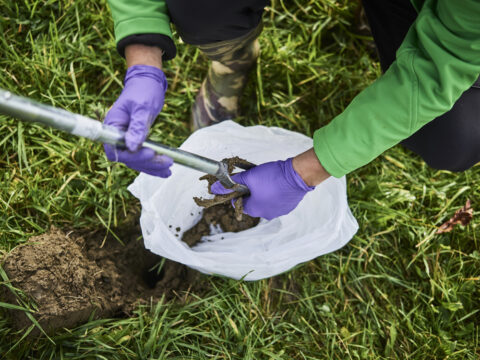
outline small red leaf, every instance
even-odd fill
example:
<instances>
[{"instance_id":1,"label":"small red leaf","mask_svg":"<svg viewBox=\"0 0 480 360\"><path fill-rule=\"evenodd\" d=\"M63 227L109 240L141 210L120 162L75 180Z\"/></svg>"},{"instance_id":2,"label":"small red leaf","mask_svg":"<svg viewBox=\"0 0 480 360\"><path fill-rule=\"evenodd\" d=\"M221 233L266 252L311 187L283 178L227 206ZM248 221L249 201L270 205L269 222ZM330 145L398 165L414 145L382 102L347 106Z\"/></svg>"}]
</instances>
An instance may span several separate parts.
<instances>
[{"instance_id":1,"label":"small red leaf","mask_svg":"<svg viewBox=\"0 0 480 360\"><path fill-rule=\"evenodd\" d=\"M455 225L460 224L464 226L469 224L473 217L473 208L471 207L471 203L468 198L465 205L460 209L456 211L452 218L440 226L437 231L436 234L444 233L452 231Z\"/></svg>"}]
</instances>

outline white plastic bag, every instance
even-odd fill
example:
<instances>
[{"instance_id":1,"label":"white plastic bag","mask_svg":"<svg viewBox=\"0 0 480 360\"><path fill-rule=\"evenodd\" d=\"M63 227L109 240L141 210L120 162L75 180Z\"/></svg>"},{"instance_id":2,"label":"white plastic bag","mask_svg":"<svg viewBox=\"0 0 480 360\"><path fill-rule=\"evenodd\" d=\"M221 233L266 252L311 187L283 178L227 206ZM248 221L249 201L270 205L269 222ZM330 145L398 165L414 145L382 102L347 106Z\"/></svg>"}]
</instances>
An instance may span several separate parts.
<instances>
[{"instance_id":1,"label":"white plastic bag","mask_svg":"<svg viewBox=\"0 0 480 360\"><path fill-rule=\"evenodd\" d=\"M331 177L306 196L296 209L289 214L269 221L262 219L256 227L241 232L216 234L204 237L202 242L191 248L180 240L184 231L192 227L200 218L202 209L194 203L193 196L208 197L206 181L199 181L200 172L176 164L171 168L173 175L166 180L141 173L128 188L141 202L142 210L140 221L146 248L157 254L209 274L217 274L237 279L256 280L276 275L290 269L296 265L341 248L350 240L359 227L348 207L345 178L338 179ZM217 160L237 156L256 164L283 159L296 155L312 147L312 139L298 133L278 128L260 126L244 127L231 121L225 122L196 131L183 144L180 148Z\"/></svg>"}]
</instances>

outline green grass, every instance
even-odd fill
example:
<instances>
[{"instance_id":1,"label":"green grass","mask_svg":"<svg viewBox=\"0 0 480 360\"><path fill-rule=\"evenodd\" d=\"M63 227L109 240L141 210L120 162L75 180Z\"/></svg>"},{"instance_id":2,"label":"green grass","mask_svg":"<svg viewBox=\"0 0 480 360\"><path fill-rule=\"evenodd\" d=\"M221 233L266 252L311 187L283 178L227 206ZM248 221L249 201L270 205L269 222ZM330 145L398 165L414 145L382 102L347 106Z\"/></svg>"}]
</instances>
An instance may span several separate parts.
<instances>
[{"instance_id":1,"label":"green grass","mask_svg":"<svg viewBox=\"0 0 480 360\"><path fill-rule=\"evenodd\" d=\"M212 290L200 298L190 294L183 302L161 302L137 308L132 318L98 320L53 335L52 342L44 338L29 343L13 332L6 318L0 318L0 356L13 359L61 359L65 358L134 359L476 359L480 358L480 250L478 220L447 234L435 235L435 229L470 198L475 209L479 205L479 168L458 174L430 169L417 157L398 146L347 177L350 206L361 227L352 241L345 248L298 267L276 279L249 283L204 276L203 280L211 283ZM265 15L265 29L261 37L262 55L245 93L243 117L239 120L243 125L261 124L291 129L309 135L342 111L352 98L381 73L376 59L369 56L369 38L357 35L354 27L357 2L324 0L283 2L274 0ZM107 162L99 145L34 125L24 125L10 118L0 116L0 250L5 252L54 226L84 229L105 229L122 224L130 209L140 206L125 188L137 176L133 170ZM120 92L125 63L115 52L112 21L105 1L1 1L0 6L0 51L1 87L49 104L101 119ZM178 43L178 57L166 65L169 88L166 105L152 132L154 138L176 146L188 137L189 109L208 65L206 59L193 47Z\"/></svg>"}]
</instances>

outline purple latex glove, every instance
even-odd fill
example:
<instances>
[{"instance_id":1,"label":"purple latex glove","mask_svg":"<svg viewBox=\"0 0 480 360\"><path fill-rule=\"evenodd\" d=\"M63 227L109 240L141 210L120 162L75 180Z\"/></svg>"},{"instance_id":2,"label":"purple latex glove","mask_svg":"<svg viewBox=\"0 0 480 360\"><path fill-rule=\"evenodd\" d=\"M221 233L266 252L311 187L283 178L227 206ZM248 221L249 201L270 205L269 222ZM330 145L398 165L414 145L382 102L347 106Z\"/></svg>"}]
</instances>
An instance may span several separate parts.
<instances>
[{"instance_id":1,"label":"purple latex glove","mask_svg":"<svg viewBox=\"0 0 480 360\"><path fill-rule=\"evenodd\" d=\"M153 122L163 107L165 94L167 87L167 80L162 70L153 66L141 65L134 65L128 69L124 81L124 89L106 116L104 123L126 132L125 139L126 151L104 143L105 154L109 160L122 162L132 169L155 176L166 177L170 176L171 172L169 168L173 163L172 159L164 155L156 155L152 149L139 148L146 138Z\"/></svg>"},{"instance_id":2,"label":"purple latex glove","mask_svg":"<svg viewBox=\"0 0 480 360\"><path fill-rule=\"evenodd\" d=\"M249 170L233 175L232 179L236 182L247 186L251 192L250 196L244 198L243 202L244 212L249 215L255 217L262 217L268 220L287 214L297 207L298 203L303 199L307 192L312 191L315 187L308 186L294 169L292 163L292 157L284 161L278 161L265 163L257 166ZM233 190L225 189L218 181L212 185L211 190L214 194L227 194Z\"/></svg>"}]
</instances>

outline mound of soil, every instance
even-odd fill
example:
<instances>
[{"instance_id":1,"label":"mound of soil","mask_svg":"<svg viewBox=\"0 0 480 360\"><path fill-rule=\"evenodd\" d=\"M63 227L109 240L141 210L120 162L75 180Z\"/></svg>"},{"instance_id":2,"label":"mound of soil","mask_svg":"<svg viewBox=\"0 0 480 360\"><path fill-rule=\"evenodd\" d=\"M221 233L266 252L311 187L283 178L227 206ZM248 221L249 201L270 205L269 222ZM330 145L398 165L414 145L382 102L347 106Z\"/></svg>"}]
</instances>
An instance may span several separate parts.
<instances>
[{"instance_id":1,"label":"mound of soil","mask_svg":"<svg viewBox=\"0 0 480 360\"><path fill-rule=\"evenodd\" d=\"M12 250L3 260L3 267L13 286L23 292L37 304L39 310L34 315L44 330L51 333L60 328L70 328L87 321L93 311L95 318L100 318L129 315L137 303L147 303L152 299L157 302L164 295L168 300L183 291L189 290L198 292L204 290L206 281L200 281L203 275L180 264L165 259L160 273L155 268L163 259L145 249L142 241L138 239L140 234L138 231L124 238L126 245L122 245L118 240L108 238L102 248L103 235L81 236L73 233L67 234L60 230L53 228L50 232L30 239L27 243ZM10 311L15 329L21 329L32 324L22 311ZM2 301L17 304L16 297L3 286Z\"/></svg>"},{"instance_id":2,"label":"mound of soil","mask_svg":"<svg viewBox=\"0 0 480 360\"><path fill-rule=\"evenodd\" d=\"M48 334L60 328L70 328L87 321L93 312L95 318L115 317L130 314L137 303L156 302L163 297L169 299L184 291L203 292L206 288L205 276L181 264L164 259L145 249L137 221L134 225L126 224L127 231L122 233L122 240L125 245L112 238L104 239L102 234L81 234L73 232L66 233L53 227L49 233L30 238L27 243L17 247L3 258L2 266L14 287L20 290L37 305L38 311L33 315ZM260 220L242 213L242 193L215 196L215 199L197 199L205 207L202 218L195 226L184 233L182 240L191 246L201 240L202 236L211 234L211 227L220 227L223 232L237 232L256 226ZM19 330L32 324L23 311L10 310L14 329ZM254 165L236 157L231 159L226 159L231 174L235 166L246 169ZM18 298L5 287L0 287L0 298L7 303L18 304ZM208 181L210 188L217 178L208 175L201 179ZM235 210L229 202L235 197ZM163 262L160 272L157 265ZM37 329L33 334L40 334Z\"/></svg>"}]
</instances>

